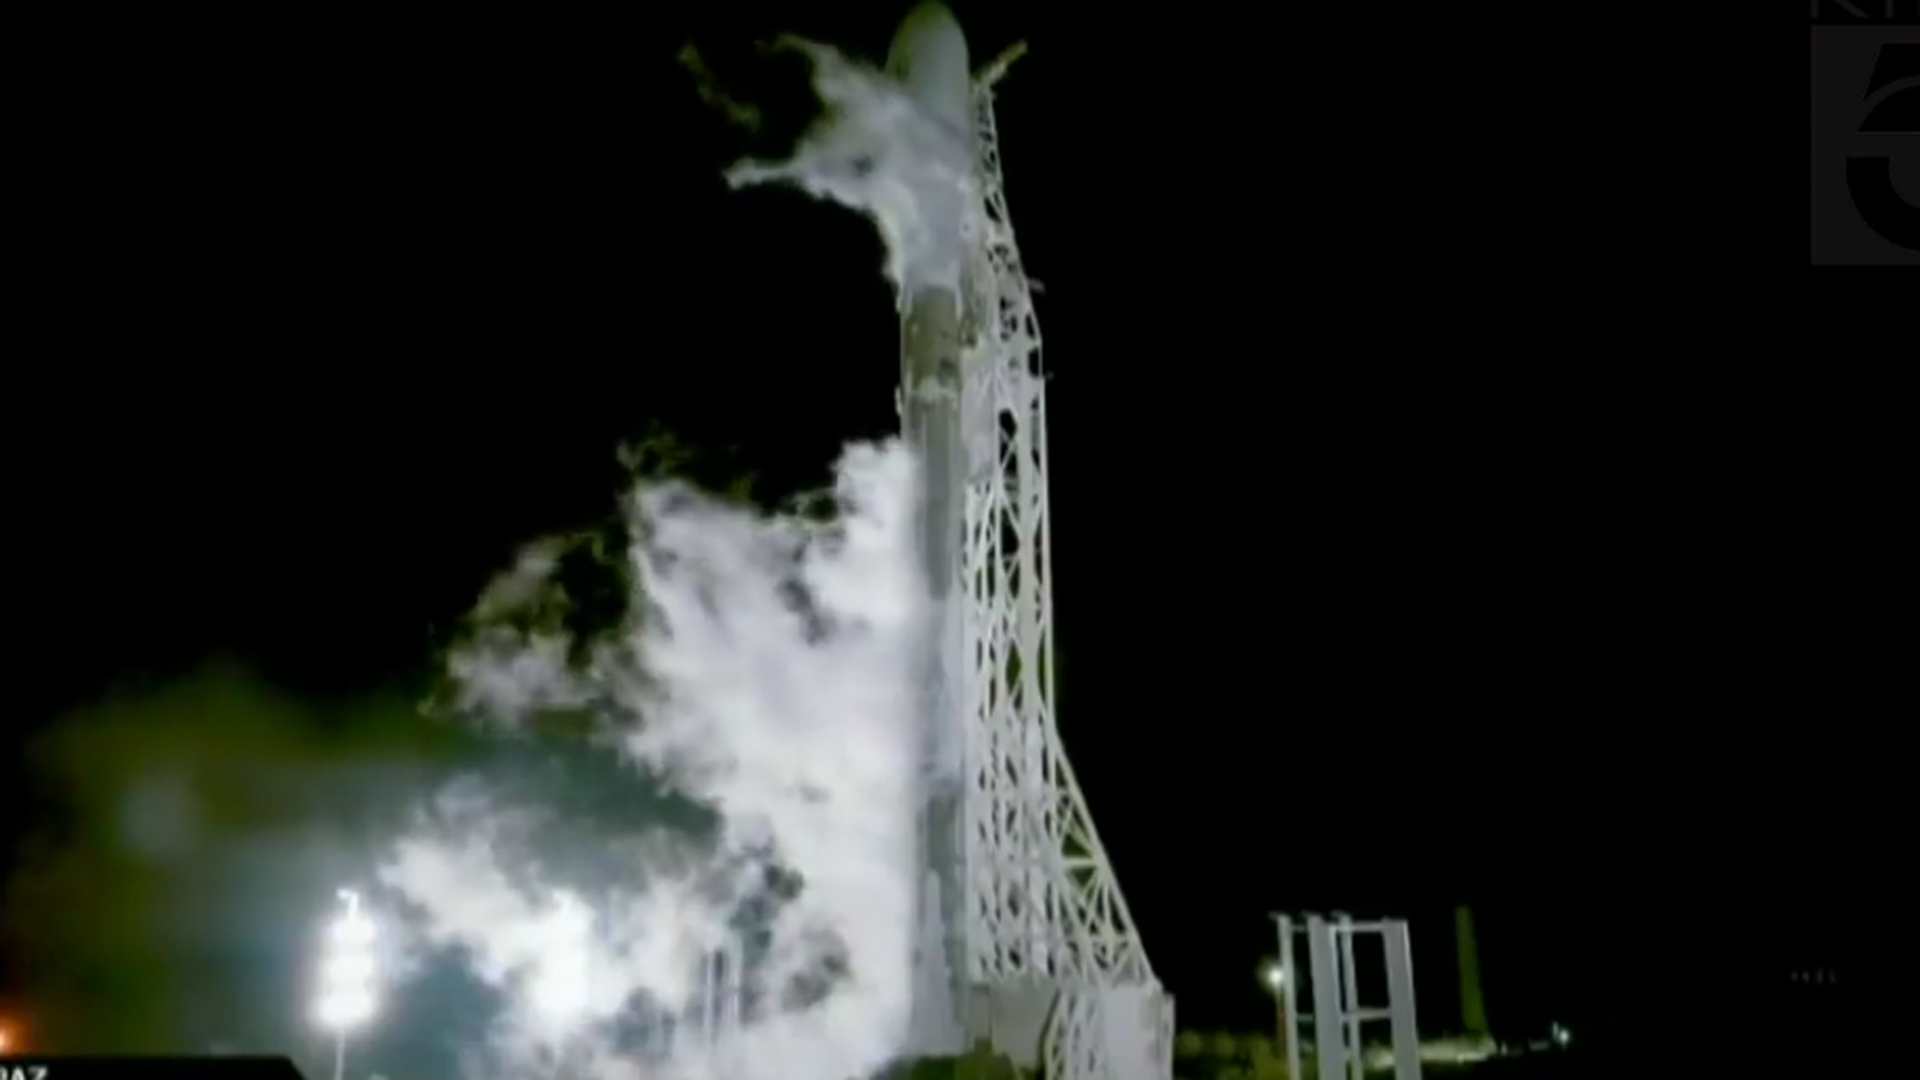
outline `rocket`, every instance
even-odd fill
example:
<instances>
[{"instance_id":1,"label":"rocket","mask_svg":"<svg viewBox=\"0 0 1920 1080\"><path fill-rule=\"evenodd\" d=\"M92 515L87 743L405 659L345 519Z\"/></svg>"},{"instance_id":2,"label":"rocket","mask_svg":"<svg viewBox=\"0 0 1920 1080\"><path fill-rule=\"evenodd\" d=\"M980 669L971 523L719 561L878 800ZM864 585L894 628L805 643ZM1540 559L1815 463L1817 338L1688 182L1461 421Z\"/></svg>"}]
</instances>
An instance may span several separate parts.
<instances>
[{"instance_id":1,"label":"rocket","mask_svg":"<svg viewBox=\"0 0 1920 1080\"><path fill-rule=\"evenodd\" d=\"M921 660L923 762L918 895L920 918L915 969L913 1050L919 1055L956 1054L966 1049L961 1017L966 979L966 883L962 806L965 793L965 708L962 630L964 515L968 471L962 413L964 365L968 360L967 262L964 238L965 202L955 198L950 206L938 205L924 224L936 237L928 248L941 256L919 266L900 286L901 362L900 401L903 436L922 466L922 494L917 539L932 601ZM949 8L931 1L915 7L903 21L891 45L886 68L925 113L972 147L973 84L965 36Z\"/></svg>"},{"instance_id":2,"label":"rocket","mask_svg":"<svg viewBox=\"0 0 1920 1080\"><path fill-rule=\"evenodd\" d=\"M960 412L965 354L967 271L960 201L954 200L952 220L927 222L928 230L952 235L929 247L946 257L922 260L900 289L902 432L921 456L925 492L920 535L924 565L937 603L952 601L959 585L966 463ZM941 3L921 3L907 16L890 49L888 68L928 113L971 140L971 79L964 36L949 10Z\"/></svg>"}]
</instances>

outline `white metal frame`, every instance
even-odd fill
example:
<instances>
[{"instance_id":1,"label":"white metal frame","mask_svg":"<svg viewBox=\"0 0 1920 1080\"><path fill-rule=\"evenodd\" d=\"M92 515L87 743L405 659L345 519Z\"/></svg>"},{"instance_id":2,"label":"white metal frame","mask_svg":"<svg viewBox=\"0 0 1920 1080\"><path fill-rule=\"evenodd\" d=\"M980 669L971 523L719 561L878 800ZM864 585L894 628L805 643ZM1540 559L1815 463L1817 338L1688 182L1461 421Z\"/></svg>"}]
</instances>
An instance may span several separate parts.
<instances>
[{"instance_id":1,"label":"white metal frame","mask_svg":"<svg viewBox=\"0 0 1920 1080\"><path fill-rule=\"evenodd\" d=\"M1290 1077L1301 1077L1301 1031L1305 1021L1313 1024L1318 1075L1327 1080L1362 1080L1366 1070L1363 1024L1388 1021L1395 1080L1422 1080L1408 927L1404 919L1357 922L1342 912L1329 917L1309 913L1302 921L1284 913L1273 916L1278 934L1282 1032ZM1388 997L1385 1007L1367 1006L1360 1001L1353 944L1359 934L1379 934L1384 944ZM1313 1011L1304 1015L1299 1008L1299 971L1295 957L1295 940L1303 934L1307 940Z\"/></svg>"},{"instance_id":2,"label":"white metal frame","mask_svg":"<svg viewBox=\"0 0 1920 1080\"><path fill-rule=\"evenodd\" d=\"M978 255L971 273L972 354L963 365L962 420L969 474L965 513L963 633L966 647L963 707L971 722L965 743L967 787L964 803L968 982L990 985L1049 985L1056 990L1042 1053L1050 1080L1164 1080L1172 1075L1173 1004L1156 979L1059 739L1054 713L1053 633L1044 387L1031 285L1022 269L1004 194L990 76L975 83L975 128L981 196L978 221L970 223Z\"/></svg>"}]
</instances>

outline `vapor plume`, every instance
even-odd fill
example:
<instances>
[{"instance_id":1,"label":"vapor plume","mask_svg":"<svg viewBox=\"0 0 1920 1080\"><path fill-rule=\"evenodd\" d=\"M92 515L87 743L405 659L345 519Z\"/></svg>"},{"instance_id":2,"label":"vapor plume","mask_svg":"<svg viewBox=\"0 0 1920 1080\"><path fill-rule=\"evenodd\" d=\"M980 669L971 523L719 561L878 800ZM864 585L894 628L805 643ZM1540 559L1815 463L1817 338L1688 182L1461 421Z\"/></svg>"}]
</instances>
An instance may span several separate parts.
<instances>
[{"instance_id":1,"label":"vapor plume","mask_svg":"<svg viewBox=\"0 0 1920 1080\"><path fill-rule=\"evenodd\" d=\"M971 131L959 130L921 105L903 86L883 73L823 45L790 38L781 43L808 58L823 111L786 161L742 161L727 172L728 181L738 187L768 184L788 185L866 216L881 234L886 250L885 274L902 296L928 284L953 288L970 249L965 231L977 190Z\"/></svg>"},{"instance_id":2,"label":"vapor plume","mask_svg":"<svg viewBox=\"0 0 1920 1080\"><path fill-rule=\"evenodd\" d=\"M518 625L507 616L554 588L552 548L537 548L490 592L482 610L495 621L451 659L460 708L509 740L554 711L586 714L586 737L631 771L634 792L663 788L703 811L674 827L603 831L590 853L569 852L562 836L591 824L559 808L472 780L441 791L394 848L380 878L415 916L430 946L461 949L475 973L504 994L507 1006L474 1073L624 1076L644 1066L682 1076L839 1080L878 1069L898 1051L909 1005L915 746L910 659L924 601L913 552L914 464L900 447L853 446L839 464L830 513L823 518L765 514L671 481L643 483L628 500L630 619L606 640L582 643L563 628ZM684 1016L700 1008L702 962L738 938L756 910L764 940L742 982L756 1006L726 1039L670 1048L634 1045L638 1014Z\"/></svg>"}]
</instances>

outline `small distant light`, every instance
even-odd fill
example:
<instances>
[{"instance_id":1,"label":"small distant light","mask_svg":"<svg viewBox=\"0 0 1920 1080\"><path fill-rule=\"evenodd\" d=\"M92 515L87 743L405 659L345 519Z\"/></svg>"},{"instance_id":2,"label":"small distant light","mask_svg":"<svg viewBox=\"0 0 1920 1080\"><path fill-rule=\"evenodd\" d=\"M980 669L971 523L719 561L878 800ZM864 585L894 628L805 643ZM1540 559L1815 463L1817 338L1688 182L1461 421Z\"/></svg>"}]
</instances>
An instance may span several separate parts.
<instances>
[{"instance_id":1,"label":"small distant light","mask_svg":"<svg viewBox=\"0 0 1920 1080\"><path fill-rule=\"evenodd\" d=\"M1258 974L1261 983L1270 990L1277 990L1283 985L1285 974L1279 963L1267 962L1260 967Z\"/></svg>"},{"instance_id":2,"label":"small distant light","mask_svg":"<svg viewBox=\"0 0 1920 1080\"><path fill-rule=\"evenodd\" d=\"M1551 1039L1557 1046L1566 1047L1570 1041L1570 1034L1566 1028L1556 1023L1551 1026Z\"/></svg>"}]
</instances>

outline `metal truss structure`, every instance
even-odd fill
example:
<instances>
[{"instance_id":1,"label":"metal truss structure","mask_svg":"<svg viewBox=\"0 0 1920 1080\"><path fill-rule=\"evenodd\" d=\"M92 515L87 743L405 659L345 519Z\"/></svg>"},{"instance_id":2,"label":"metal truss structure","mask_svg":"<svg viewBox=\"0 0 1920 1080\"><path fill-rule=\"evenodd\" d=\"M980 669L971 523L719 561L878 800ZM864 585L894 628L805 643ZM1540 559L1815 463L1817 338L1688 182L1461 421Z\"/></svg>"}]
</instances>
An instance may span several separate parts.
<instances>
[{"instance_id":1,"label":"metal truss structure","mask_svg":"<svg viewBox=\"0 0 1920 1080\"><path fill-rule=\"evenodd\" d=\"M1284 914L1274 915L1279 941L1279 964L1274 970L1274 990L1279 999L1288 1076L1302 1076L1302 1027L1309 1022L1314 1033L1316 1075L1333 1080L1360 1080L1389 1062L1396 1080L1423 1080L1415 1009L1411 951L1407 923L1398 919L1358 922L1342 912L1329 917L1309 913L1303 921ZM1380 937L1386 977L1387 1001L1384 1007L1362 1003L1354 940L1362 935ZM1367 1023L1387 1021L1390 1035L1385 1062L1370 1062L1362 1030ZM1310 959L1304 974L1295 960L1295 937L1305 935ZM1303 976L1312 1008L1312 1014L1301 1011Z\"/></svg>"},{"instance_id":2,"label":"metal truss structure","mask_svg":"<svg viewBox=\"0 0 1920 1080\"><path fill-rule=\"evenodd\" d=\"M1063 748L1055 722L1052 579L1044 382L1032 287L1022 268L1005 197L992 89L997 69L976 81L973 101L980 198L970 232L975 241L961 409L968 482L964 503L962 708L969 722L963 746L966 783L962 807L968 1001L963 1024L970 1038L986 1038L1021 1065L1044 1067L1047 1080L1165 1080L1172 1075L1173 1006L1154 974Z\"/></svg>"}]
</instances>

